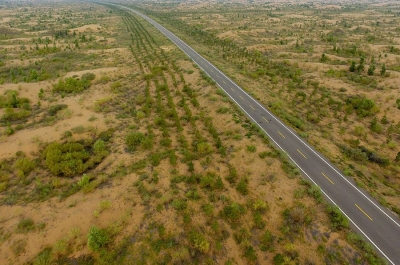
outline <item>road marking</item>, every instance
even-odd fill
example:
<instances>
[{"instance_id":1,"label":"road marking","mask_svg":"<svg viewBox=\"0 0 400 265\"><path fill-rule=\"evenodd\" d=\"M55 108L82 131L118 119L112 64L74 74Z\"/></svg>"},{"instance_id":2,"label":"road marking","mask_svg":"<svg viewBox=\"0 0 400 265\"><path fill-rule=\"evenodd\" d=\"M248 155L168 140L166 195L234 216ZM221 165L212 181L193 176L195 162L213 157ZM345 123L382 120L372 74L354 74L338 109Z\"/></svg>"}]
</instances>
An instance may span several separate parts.
<instances>
[{"instance_id":1,"label":"road marking","mask_svg":"<svg viewBox=\"0 0 400 265\"><path fill-rule=\"evenodd\" d=\"M265 117L262 117L268 124L269 122Z\"/></svg>"},{"instance_id":2,"label":"road marking","mask_svg":"<svg viewBox=\"0 0 400 265\"><path fill-rule=\"evenodd\" d=\"M305 159L306 157L298 148L297 150Z\"/></svg>"},{"instance_id":3,"label":"road marking","mask_svg":"<svg viewBox=\"0 0 400 265\"><path fill-rule=\"evenodd\" d=\"M279 130L278 132L284 139L285 137Z\"/></svg>"},{"instance_id":4,"label":"road marking","mask_svg":"<svg viewBox=\"0 0 400 265\"><path fill-rule=\"evenodd\" d=\"M239 97L243 100L245 99L241 96Z\"/></svg>"},{"instance_id":5,"label":"road marking","mask_svg":"<svg viewBox=\"0 0 400 265\"><path fill-rule=\"evenodd\" d=\"M221 81L225 84L227 83L225 81Z\"/></svg>"},{"instance_id":6,"label":"road marking","mask_svg":"<svg viewBox=\"0 0 400 265\"><path fill-rule=\"evenodd\" d=\"M333 167L309 146L306 144L295 134L283 124L274 116L271 117L281 124L291 133L299 140L304 144L313 152L323 161L336 172L354 188L375 206L384 214L398 226L400 227L400 224L398 223L370 199L362 192L358 189ZM113 4L115 5L131 11L149 21L151 24L156 25L158 24L162 30L164 34L182 50L184 50L175 42L178 41L184 45L188 45L182 41L163 27L146 16L130 8ZM390 263L394 265L394 262L390 260L388 256L381 250L355 222L348 216L346 214L343 210L339 208L342 212L350 221L368 240ZM314 184L318 186L312 178L289 156L289 158ZM249 116L251 120L256 123L253 117L250 116L243 107L238 104L234 98L228 94L229 97ZM265 133L282 151L286 153L280 145L260 126L260 127ZM328 194L321 190L328 199L335 205L339 207L328 195ZM258 105L270 114L265 108L256 101L255 101ZM238 85L234 83L240 91L241 89ZM210 64L206 59L203 60ZM168 32L173 36L169 36ZM197 52L192 49L195 53Z\"/></svg>"},{"instance_id":7,"label":"road marking","mask_svg":"<svg viewBox=\"0 0 400 265\"><path fill-rule=\"evenodd\" d=\"M334 185L334 182L327 176L322 172L321 172L324 177L330 182L332 182L330 183Z\"/></svg>"},{"instance_id":8,"label":"road marking","mask_svg":"<svg viewBox=\"0 0 400 265\"><path fill-rule=\"evenodd\" d=\"M231 90L236 91L231 87L230 86Z\"/></svg>"},{"instance_id":9,"label":"road marking","mask_svg":"<svg viewBox=\"0 0 400 265\"><path fill-rule=\"evenodd\" d=\"M374 220L363 210L356 204L354 205L365 215L372 221Z\"/></svg>"},{"instance_id":10,"label":"road marking","mask_svg":"<svg viewBox=\"0 0 400 265\"><path fill-rule=\"evenodd\" d=\"M295 134L283 124L275 116L271 116L282 125L299 140L304 144L339 175L368 200L398 226L400 227L400 224L398 223L377 205L355 186L346 178L324 159L309 146L305 143ZM193 52L198 53L189 46L159 24L155 22L151 19L144 15L130 8L118 5L113 4L114 6L118 6L125 9L132 11L136 14L142 17L148 21L159 29L173 42L182 50L187 54L184 48L180 47L177 42L181 43L181 45L185 45L190 48ZM342 212L350 221L364 236L390 263L394 265L395 263L389 259L389 258L368 236L341 208L328 196L328 194L321 190L328 199L335 205L339 207ZM290 156L288 156L291 161L316 185L318 186L315 182ZM228 94L228 95L243 111L245 113L256 123L253 117L250 116L243 107L238 104L235 99ZM261 127L260 127L265 133L282 151L286 153L280 145ZM270 114L265 108L256 101L255 101L258 105ZM235 84L240 91L241 88L231 80ZM210 64L206 59L205 61Z\"/></svg>"},{"instance_id":11,"label":"road marking","mask_svg":"<svg viewBox=\"0 0 400 265\"><path fill-rule=\"evenodd\" d=\"M254 111L255 109L251 104L250 106Z\"/></svg>"}]
</instances>

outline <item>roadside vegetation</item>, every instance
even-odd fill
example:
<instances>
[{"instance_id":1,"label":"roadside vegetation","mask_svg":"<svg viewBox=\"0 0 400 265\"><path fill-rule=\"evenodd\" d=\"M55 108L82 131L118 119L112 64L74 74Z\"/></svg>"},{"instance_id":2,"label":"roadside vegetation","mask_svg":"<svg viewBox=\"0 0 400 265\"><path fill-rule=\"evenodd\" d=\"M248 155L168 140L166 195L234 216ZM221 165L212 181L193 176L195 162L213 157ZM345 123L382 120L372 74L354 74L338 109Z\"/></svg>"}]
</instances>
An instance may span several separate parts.
<instances>
[{"instance_id":1,"label":"roadside vegetation","mask_svg":"<svg viewBox=\"0 0 400 265\"><path fill-rule=\"evenodd\" d=\"M22 118L2 120L2 130L1 147L0 172L0 264L15 264L256 264L266 262L272 264L355 264L360 263L383 264L368 244L350 231L348 221L339 210L324 203L320 190L302 179L298 171L283 154L272 145L263 133L242 114L221 90L179 50L153 27L142 19L121 9L89 3L78 3L74 6L35 4L19 7L19 13L12 13L14 6L5 8L12 18L1 43L16 43L24 41L26 47L1 60L7 68L20 56L26 61L64 62L64 68L52 68L37 79L25 77L28 70L16 71L15 78L5 79L1 89L0 106L2 115L12 112ZM34 37L21 40L28 32L35 32ZM360 149L369 157L373 157L370 149ZM37 23L22 23L29 17Z\"/></svg>"},{"instance_id":2,"label":"roadside vegetation","mask_svg":"<svg viewBox=\"0 0 400 265\"><path fill-rule=\"evenodd\" d=\"M182 7L178 5L135 5L134 7L157 20L175 33L215 64L306 139L343 170L347 176L352 177L360 187L364 188L384 206L400 215L400 182L399 145L400 114L398 110L400 73L397 66L400 60L397 22L399 17L391 15L400 7L383 5L379 7L345 3L329 6L314 4L281 5L277 4L227 5L221 3L201 8L195 4Z\"/></svg>"}]
</instances>

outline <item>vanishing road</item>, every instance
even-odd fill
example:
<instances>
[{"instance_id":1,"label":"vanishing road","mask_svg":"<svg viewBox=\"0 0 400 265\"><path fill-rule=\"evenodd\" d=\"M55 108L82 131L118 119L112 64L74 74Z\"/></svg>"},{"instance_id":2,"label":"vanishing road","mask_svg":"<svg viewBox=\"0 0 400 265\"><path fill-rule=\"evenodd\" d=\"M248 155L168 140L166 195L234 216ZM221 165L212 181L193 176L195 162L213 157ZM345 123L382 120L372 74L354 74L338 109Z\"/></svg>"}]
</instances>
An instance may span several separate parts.
<instances>
[{"instance_id":1,"label":"vanishing road","mask_svg":"<svg viewBox=\"0 0 400 265\"><path fill-rule=\"evenodd\" d=\"M361 234L392 264L400 264L400 220L386 209L381 206L365 192L357 188L353 181L348 178L337 168L299 136L229 78L185 43L168 30L150 18L130 8L119 6L118 7L127 9L148 21L173 42L216 82L221 89L233 100L254 123L258 124L267 135L279 148L285 152L311 182L320 187L325 196L345 214L353 225L356 232Z\"/></svg>"}]
</instances>

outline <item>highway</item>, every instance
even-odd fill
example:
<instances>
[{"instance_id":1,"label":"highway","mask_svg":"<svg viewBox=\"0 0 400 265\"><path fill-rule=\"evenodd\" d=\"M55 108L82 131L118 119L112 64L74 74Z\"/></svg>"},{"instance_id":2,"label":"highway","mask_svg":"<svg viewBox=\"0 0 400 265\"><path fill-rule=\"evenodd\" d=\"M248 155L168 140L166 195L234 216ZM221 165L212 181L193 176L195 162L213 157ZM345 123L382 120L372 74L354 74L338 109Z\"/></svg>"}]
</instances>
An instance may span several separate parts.
<instances>
[{"instance_id":1,"label":"highway","mask_svg":"<svg viewBox=\"0 0 400 265\"><path fill-rule=\"evenodd\" d=\"M330 203L336 205L350 221L354 230L365 237L390 264L400 264L400 220L388 210L381 206L364 191L359 190L352 180L346 176L327 159L281 121L228 77L171 32L150 18L128 7L117 5L116 6L126 9L145 19L154 26L174 43L185 53L206 73L213 79L216 83L242 110L253 122L257 124L276 145L280 149L285 152L290 159L313 184L317 185Z\"/></svg>"}]
</instances>

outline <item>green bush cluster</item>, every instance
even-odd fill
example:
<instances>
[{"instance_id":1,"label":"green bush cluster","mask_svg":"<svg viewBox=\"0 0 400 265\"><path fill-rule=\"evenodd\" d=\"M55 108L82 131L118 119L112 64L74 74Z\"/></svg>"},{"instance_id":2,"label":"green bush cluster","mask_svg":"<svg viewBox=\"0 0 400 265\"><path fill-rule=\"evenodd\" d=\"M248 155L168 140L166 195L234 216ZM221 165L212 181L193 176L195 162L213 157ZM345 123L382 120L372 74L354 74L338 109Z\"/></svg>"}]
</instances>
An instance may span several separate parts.
<instances>
[{"instance_id":1,"label":"green bush cluster","mask_svg":"<svg viewBox=\"0 0 400 265\"><path fill-rule=\"evenodd\" d=\"M97 252L98 252L106 247L111 241L111 237L106 229L102 229L95 226L92 226L88 234L87 238L87 242L88 246L92 251Z\"/></svg>"},{"instance_id":2,"label":"green bush cluster","mask_svg":"<svg viewBox=\"0 0 400 265\"><path fill-rule=\"evenodd\" d=\"M31 116L31 111L24 109L20 109L6 108L3 115L0 120L2 122L11 122L15 121L24 120Z\"/></svg>"},{"instance_id":3,"label":"green bush cluster","mask_svg":"<svg viewBox=\"0 0 400 265\"><path fill-rule=\"evenodd\" d=\"M151 136L147 136L144 134L140 132L131 132L130 134L129 132L125 139L125 142L129 151L134 151L141 145L145 147L148 146L152 146L152 140Z\"/></svg>"},{"instance_id":4,"label":"green bush cluster","mask_svg":"<svg viewBox=\"0 0 400 265\"><path fill-rule=\"evenodd\" d=\"M103 140L100 139L93 143L88 143L84 144L79 142L74 142L60 143L54 142L49 144L45 149L42 154L43 159L46 166L53 174L67 177L71 177L77 174L80 174L93 167L102 161L104 157L108 155L108 151L106 150L106 146Z\"/></svg>"},{"instance_id":5,"label":"green bush cluster","mask_svg":"<svg viewBox=\"0 0 400 265\"><path fill-rule=\"evenodd\" d=\"M29 107L30 100L27 98L22 98L18 97L18 91L12 90L7 90L6 92L5 90L4 96L0 96L0 108L23 108L27 110L30 110L30 105Z\"/></svg>"},{"instance_id":6,"label":"green bush cluster","mask_svg":"<svg viewBox=\"0 0 400 265\"><path fill-rule=\"evenodd\" d=\"M379 110L374 101L360 96L351 96L353 97L349 97L346 101L347 107L346 112L350 113L354 110L359 117L363 118L369 116L373 116L376 112L380 111Z\"/></svg>"},{"instance_id":7,"label":"green bush cluster","mask_svg":"<svg viewBox=\"0 0 400 265\"><path fill-rule=\"evenodd\" d=\"M49 107L48 111L48 115L50 116L54 116L60 111L67 108L69 106L65 104L56 104L58 105L53 105Z\"/></svg>"},{"instance_id":8,"label":"green bush cluster","mask_svg":"<svg viewBox=\"0 0 400 265\"><path fill-rule=\"evenodd\" d=\"M326 210L331 220L331 224L334 229L338 229L347 228L349 227L349 221L345 215L341 212L339 208L335 206L327 205L327 209Z\"/></svg>"},{"instance_id":9,"label":"green bush cluster","mask_svg":"<svg viewBox=\"0 0 400 265\"><path fill-rule=\"evenodd\" d=\"M227 222L233 226L235 226L240 222L241 218L245 213L246 212L246 208L238 203L233 202L225 206L220 213L220 214Z\"/></svg>"},{"instance_id":10,"label":"green bush cluster","mask_svg":"<svg viewBox=\"0 0 400 265\"><path fill-rule=\"evenodd\" d=\"M90 81L86 79L78 79L71 77L64 78L66 79L61 78L57 84L53 85L53 90L54 92L65 93L69 94L72 93L77 93L81 92L90 87Z\"/></svg>"}]
</instances>

